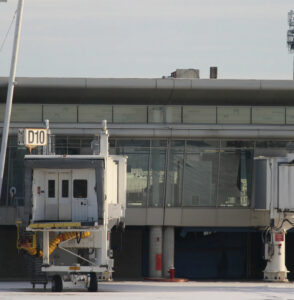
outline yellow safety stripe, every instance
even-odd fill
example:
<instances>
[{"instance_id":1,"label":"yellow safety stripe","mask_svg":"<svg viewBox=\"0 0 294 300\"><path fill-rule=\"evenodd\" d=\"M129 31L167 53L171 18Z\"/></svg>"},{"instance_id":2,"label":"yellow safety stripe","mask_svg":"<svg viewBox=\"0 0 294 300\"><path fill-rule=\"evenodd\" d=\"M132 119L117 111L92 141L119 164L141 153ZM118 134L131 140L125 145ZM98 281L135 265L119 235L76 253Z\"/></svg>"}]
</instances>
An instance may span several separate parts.
<instances>
[{"instance_id":1,"label":"yellow safety stripe","mask_svg":"<svg viewBox=\"0 0 294 300\"><path fill-rule=\"evenodd\" d=\"M58 222L56 223L38 223L30 224L28 227L31 229L42 229L59 228L76 227L80 227L82 226L81 222Z\"/></svg>"}]
</instances>

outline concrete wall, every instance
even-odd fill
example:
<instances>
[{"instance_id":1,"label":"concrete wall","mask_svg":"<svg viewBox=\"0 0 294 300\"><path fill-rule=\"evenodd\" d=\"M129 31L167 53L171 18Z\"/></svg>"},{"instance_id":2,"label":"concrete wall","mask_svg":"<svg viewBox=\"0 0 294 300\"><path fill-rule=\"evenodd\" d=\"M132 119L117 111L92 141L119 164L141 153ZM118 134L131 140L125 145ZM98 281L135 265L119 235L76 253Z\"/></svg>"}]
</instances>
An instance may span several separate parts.
<instances>
[{"instance_id":1,"label":"concrete wall","mask_svg":"<svg viewBox=\"0 0 294 300\"><path fill-rule=\"evenodd\" d=\"M158 225L173 226L179 226L184 227L186 226L205 227L263 227L269 225L269 211L252 209L241 208L190 208L185 208L128 208L126 211L126 225L140 225L142 226L147 225L154 226Z\"/></svg>"}]
</instances>

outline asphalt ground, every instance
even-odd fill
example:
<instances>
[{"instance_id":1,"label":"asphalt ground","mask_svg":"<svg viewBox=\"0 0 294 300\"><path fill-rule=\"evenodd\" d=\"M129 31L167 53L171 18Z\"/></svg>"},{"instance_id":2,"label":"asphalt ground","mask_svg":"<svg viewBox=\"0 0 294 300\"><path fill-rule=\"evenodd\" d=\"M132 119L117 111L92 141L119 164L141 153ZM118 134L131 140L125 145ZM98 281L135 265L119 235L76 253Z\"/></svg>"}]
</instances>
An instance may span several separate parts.
<instances>
[{"instance_id":1,"label":"asphalt ground","mask_svg":"<svg viewBox=\"0 0 294 300\"><path fill-rule=\"evenodd\" d=\"M28 282L0 282L0 300L10 300L19 299L26 300L53 299L68 300L82 299L84 300L101 299L114 300L112 299L127 300L140 299L144 300L159 299L157 300L167 299L171 300L176 299L190 300L199 299L208 299L227 300L234 299L241 300L245 299L264 300L294 300L294 283L278 283L256 282L199 282L193 281L176 283L172 282L158 282L136 281L115 281L113 282L102 282L98 284L100 290L96 293L92 293L88 292L84 289L65 289L60 293L52 293L50 283L45 291L41 285L37 285L35 289L32 289L32 285Z\"/></svg>"}]
</instances>

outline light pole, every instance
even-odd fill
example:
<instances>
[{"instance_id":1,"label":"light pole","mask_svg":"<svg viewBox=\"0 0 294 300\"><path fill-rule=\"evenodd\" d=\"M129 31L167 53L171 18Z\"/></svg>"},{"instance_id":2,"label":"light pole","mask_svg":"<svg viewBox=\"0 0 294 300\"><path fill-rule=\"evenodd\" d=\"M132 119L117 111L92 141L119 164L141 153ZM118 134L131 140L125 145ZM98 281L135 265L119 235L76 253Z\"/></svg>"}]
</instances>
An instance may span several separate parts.
<instances>
[{"instance_id":1,"label":"light pole","mask_svg":"<svg viewBox=\"0 0 294 300\"><path fill-rule=\"evenodd\" d=\"M287 43L290 54L294 52L294 12L292 9L288 14L288 20L289 28L287 32ZM293 80L294 78L294 59L293 61Z\"/></svg>"},{"instance_id":2,"label":"light pole","mask_svg":"<svg viewBox=\"0 0 294 300\"><path fill-rule=\"evenodd\" d=\"M2 134L1 152L0 157L0 199L1 199L3 179L5 164L6 153L8 138L10 123L12 104L14 90L16 69L18 53L21 28L23 8L24 0L18 0L17 14L16 19L14 39L10 71L10 75L9 79L7 95L5 113L4 124ZM0 0L0 2L5 2L7 1Z\"/></svg>"}]
</instances>

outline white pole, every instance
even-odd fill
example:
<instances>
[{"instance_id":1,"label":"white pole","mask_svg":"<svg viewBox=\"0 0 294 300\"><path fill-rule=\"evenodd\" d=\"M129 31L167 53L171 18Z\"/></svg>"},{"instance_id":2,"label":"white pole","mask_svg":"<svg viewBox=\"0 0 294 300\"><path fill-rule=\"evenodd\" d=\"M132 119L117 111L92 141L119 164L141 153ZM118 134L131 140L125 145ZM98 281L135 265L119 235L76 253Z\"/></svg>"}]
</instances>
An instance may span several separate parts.
<instances>
[{"instance_id":1,"label":"white pole","mask_svg":"<svg viewBox=\"0 0 294 300\"><path fill-rule=\"evenodd\" d=\"M18 2L16 22L15 29L13 49L12 56L10 71L10 75L7 94L5 114L4 125L2 133L1 153L0 156L0 199L1 197L2 187L5 164L5 162L7 145L10 123L13 96L15 83L15 79L17 60L19 47L19 43L21 28L23 8L24 0L19 0Z\"/></svg>"}]
</instances>

